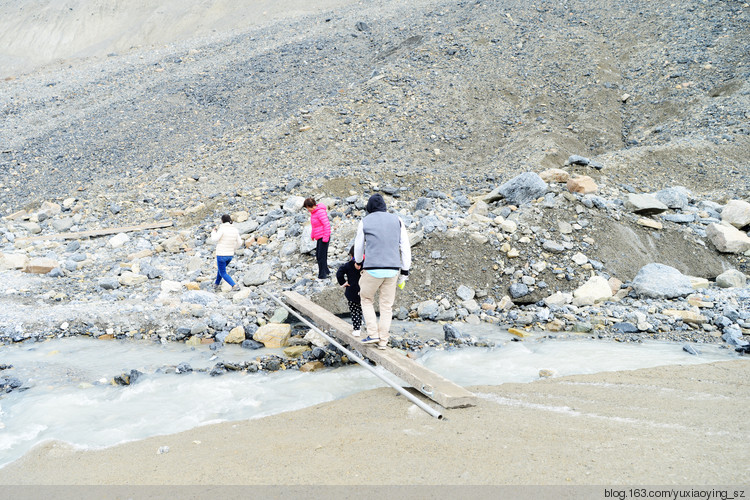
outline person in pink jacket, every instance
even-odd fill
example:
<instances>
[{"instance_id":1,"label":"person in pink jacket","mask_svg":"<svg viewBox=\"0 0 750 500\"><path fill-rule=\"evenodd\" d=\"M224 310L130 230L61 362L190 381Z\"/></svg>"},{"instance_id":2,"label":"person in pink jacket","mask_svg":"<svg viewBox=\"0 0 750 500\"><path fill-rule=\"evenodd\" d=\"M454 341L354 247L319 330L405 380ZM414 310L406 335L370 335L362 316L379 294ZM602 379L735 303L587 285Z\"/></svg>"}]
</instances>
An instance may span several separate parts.
<instances>
[{"instance_id":1,"label":"person in pink jacket","mask_svg":"<svg viewBox=\"0 0 750 500\"><path fill-rule=\"evenodd\" d=\"M321 204L316 204L315 198L307 198L303 203L303 207L307 209L310 214L312 232L311 233L311 238L316 241L316 258L318 266L318 279L325 279L331 274L327 264L327 255L331 232L330 222L328 218L327 209L325 205Z\"/></svg>"},{"instance_id":2,"label":"person in pink jacket","mask_svg":"<svg viewBox=\"0 0 750 500\"><path fill-rule=\"evenodd\" d=\"M235 290L236 284L226 271L226 267L232 259L235 251L242 243L238 230L232 225L231 215L225 214L221 217L222 223L219 227L212 230L210 237L211 241L216 242L216 254L218 271L214 285L217 290L219 288L222 278Z\"/></svg>"}]
</instances>

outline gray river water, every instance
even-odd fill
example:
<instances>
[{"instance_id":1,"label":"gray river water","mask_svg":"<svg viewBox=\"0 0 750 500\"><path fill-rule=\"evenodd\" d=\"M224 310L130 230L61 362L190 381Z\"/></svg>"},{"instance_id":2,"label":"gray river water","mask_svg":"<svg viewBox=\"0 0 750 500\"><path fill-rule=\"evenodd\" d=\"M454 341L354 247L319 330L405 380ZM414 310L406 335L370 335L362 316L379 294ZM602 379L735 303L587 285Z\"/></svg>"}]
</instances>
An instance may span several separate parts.
<instances>
[{"instance_id":1,"label":"gray river water","mask_svg":"<svg viewBox=\"0 0 750 500\"><path fill-rule=\"evenodd\" d=\"M98 448L157 435L171 434L211 423L257 418L314 405L385 385L378 377L356 364L310 373L294 371L248 374L232 372L214 378L205 373L171 374L159 373L157 368L187 362L195 369L214 366L216 362L248 360L277 351L266 349L252 351L228 344L217 353L206 346L191 348L183 344L159 344L129 341L105 341L88 338L65 338L38 343L26 343L0 346L0 364L13 364L13 372L29 389L0 396L0 468L19 458L34 446L47 440L61 440L81 448ZM714 345L694 345L700 354L696 356L683 351L682 344L653 342L630 344L588 339L543 341L530 339L515 343L504 330L482 326L479 335L496 341L497 348L465 348L448 351L430 350L419 359L425 366L463 386L500 384L510 382L529 382L539 378L539 369L552 370L556 376L626 370L673 364L692 364L739 358L733 350ZM110 383L113 377L135 368L146 374L131 386L115 386ZM428 335L434 333L437 325L412 325L408 328Z\"/></svg>"}]
</instances>

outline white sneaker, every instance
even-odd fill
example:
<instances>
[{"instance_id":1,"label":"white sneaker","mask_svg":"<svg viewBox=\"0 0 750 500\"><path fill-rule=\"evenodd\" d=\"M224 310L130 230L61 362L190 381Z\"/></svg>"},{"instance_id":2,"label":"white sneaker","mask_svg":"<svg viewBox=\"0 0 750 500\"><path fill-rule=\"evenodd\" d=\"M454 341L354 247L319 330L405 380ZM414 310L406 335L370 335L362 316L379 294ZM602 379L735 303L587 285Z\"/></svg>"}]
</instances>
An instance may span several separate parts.
<instances>
[{"instance_id":1,"label":"white sneaker","mask_svg":"<svg viewBox=\"0 0 750 500\"><path fill-rule=\"evenodd\" d=\"M360 337L361 333L361 330L357 329L352 331L352 336L356 337Z\"/></svg>"}]
</instances>

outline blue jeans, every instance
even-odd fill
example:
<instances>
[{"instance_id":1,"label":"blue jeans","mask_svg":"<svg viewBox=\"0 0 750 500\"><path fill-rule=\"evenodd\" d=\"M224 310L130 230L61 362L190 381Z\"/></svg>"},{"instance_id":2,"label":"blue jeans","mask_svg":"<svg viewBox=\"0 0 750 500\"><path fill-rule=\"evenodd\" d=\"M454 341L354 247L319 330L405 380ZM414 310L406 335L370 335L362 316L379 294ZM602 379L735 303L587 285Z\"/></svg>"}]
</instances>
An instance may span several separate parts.
<instances>
[{"instance_id":1,"label":"blue jeans","mask_svg":"<svg viewBox=\"0 0 750 500\"><path fill-rule=\"evenodd\" d=\"M218 271L217 276L215 281L215 285L219 285L223 278L230 286L235 286L234 280L230 277L226 271L227 266L233 257L231 256L217 256L217 263Z\"/></svg>"}]
</instances>

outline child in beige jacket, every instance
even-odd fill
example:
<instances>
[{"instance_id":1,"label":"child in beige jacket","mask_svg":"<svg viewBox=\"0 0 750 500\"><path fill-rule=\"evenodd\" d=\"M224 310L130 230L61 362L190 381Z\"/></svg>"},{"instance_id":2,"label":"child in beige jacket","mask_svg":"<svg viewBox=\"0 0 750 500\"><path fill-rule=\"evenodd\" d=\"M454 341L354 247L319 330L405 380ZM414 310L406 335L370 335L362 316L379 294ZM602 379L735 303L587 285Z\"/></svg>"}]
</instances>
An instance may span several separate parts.
<instances>
[{"instance_id":1,"label":"child in beige jacket","mask_svg":"<svg viewBox=\"0 0 750 500\"><path fill-rule=\"evenodd\" d=\"M236 284L226 271L226 267L233 257L235 251L242 243L238 230L232 225L232 218L225 213L222 217L222 223L219 227L212 230L210 237L211 241L216 242L216 255L218 271L214 285L217 290L223 278L234 290Z\"/></svg>"}]
</instances>

